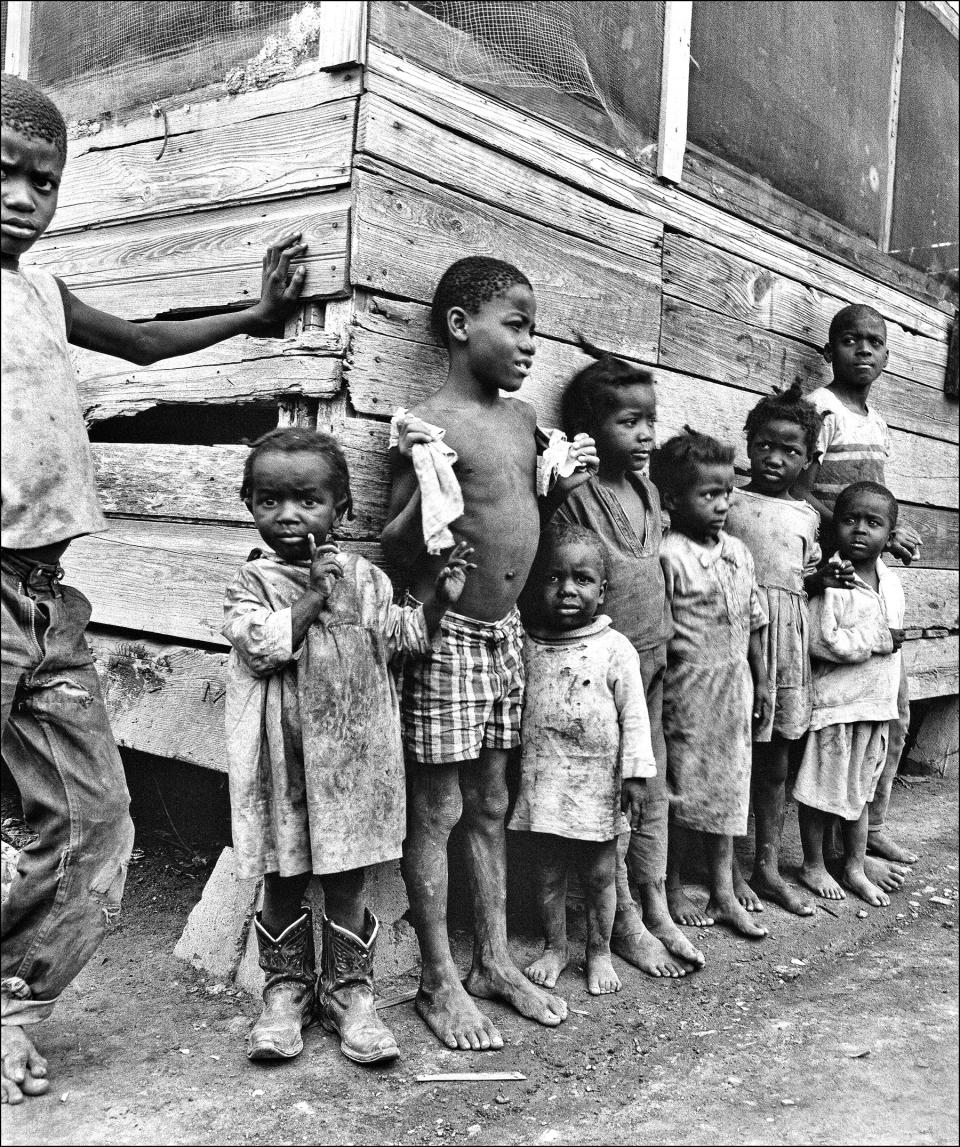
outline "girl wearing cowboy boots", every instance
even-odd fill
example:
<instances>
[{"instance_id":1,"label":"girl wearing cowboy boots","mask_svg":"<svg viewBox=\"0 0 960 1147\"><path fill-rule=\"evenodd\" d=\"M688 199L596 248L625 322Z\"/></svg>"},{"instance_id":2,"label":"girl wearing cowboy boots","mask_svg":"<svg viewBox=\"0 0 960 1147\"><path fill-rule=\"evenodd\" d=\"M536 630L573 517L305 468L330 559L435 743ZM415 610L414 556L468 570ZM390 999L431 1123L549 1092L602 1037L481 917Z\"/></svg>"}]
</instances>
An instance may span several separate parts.
<instances>
[{"instance_id":1,"label":"girl wearing cowboy boots","mask_svg":"<svg viewBox=\"0 0 960 1147\"><path fill-rule=\"evenodd\" d=\"M342 450L332 436L298 427L271 431L255 444L246 460L241 494L268 549L254 551L226 591L224 634L233 646L228 671L226 718L234 849L240 878L264 877L264 902L255 924L265 982L263 1013L248 1035L248 1056L253 1059L290 1058L303 1050L301 1031L317 1013L324 1027L339 1034L343 1053L356 1062L371 1063L396 1057L398 1046L374 1006L373 960L378 921L362 902L365 867L400 857L405 829L405 791L397 696L389 663L396 653L426 653L447 606L459 600L473 551L463 543L455 547L437 577L433 594L421 606L395 606L389 578L359 555L342 553L329 539L333 527L351 507L348 470ZM312 875L320 877L324 893L322 971L315 987L313 919L302 901Z\"/></svg>"}]
</instances>

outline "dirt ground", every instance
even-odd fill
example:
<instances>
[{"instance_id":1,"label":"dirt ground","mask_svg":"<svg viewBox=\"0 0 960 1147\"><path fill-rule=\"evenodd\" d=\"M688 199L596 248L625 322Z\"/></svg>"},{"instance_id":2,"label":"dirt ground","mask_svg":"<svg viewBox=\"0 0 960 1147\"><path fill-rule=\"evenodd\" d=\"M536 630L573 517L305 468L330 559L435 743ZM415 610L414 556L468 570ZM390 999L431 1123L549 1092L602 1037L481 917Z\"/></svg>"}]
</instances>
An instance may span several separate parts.
<instances>
[{"instance_id":1,"label":"dirt ground","mask_svg":"<svg viewBox=\"0 0 960 1147\"><path fill-rule=\"evenodd\" d=\"M572 1011L559 1030L545 1031L494 1005L489 1008L508 1042L501 1052L461 1053L441 1049L407 1002L384 1013L400 1040L402 1057L386 1069L361 1069L341 1057L332 1038L311 1027L301 1059L280 1065L250 1064L243 1055L243 1035L256 1013L256 1001L197 973L170 954L220 844L162 828L166 817L138 819L138 858L131 869L122 925L106 942L38 1035L51 1064L53 1087L47 1096L4 1111L2 1141L6 1144L340 1144L600 1144L954 1144L958 1137L957 1068L957 779L897 783L892 814L907 843L924 854L905 889L888 909L866 911L853 899L803 921L772 907L764 914L772 936L760 943L741 942L716 927L695 933L709 960L705 971L681 981L653 980L617 961L625 989L602 1001L587 995L579 968L571 965L558 984ZM417 1083L419 1073L518 1070L522 1082ZM521 961L536 951L536 937L513 932L514 955ZM415 985L407 976L379 986L385 998ZM469 936L457 934L457 951L465 959ZM787 860L800 859L793 834ZM574 934L582 937L582 921L574 916Z\"/></svg>"}]
</instances>

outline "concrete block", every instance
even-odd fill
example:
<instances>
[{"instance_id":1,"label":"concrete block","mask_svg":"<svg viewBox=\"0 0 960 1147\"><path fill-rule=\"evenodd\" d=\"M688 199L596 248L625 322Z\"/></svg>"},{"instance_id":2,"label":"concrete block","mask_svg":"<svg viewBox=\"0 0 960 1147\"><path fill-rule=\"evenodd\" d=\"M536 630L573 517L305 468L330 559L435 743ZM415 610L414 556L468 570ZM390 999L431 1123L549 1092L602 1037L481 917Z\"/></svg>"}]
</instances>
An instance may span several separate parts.
<instances>
[{"instance_id":1,"label":"concrete block","mask_svg":"<svg viewBox=\"0 0 960 1147\"><path fill-rule=\"evenodd\" d=\"M914 743L907 756L907 762L919 773L936 773L942 776L956 768L960 751L960 699L955 695L932 700L925 703L925 711Z\"/></svg>"},{"instance_id":2,"label":"concrete block","mask_svg":"<svg viewBox=\"0 0 960 1147\"><path fill-rule=\"evenodd\" d=\"M244 954L252 918L257 909L262 885L261 880L242 880L236 877L233 848L225 848L205 886L201 899L190 914L185 928L174 950L174 955L213 975L227 979L234 978Z\"/></svg>"}]
</instances>

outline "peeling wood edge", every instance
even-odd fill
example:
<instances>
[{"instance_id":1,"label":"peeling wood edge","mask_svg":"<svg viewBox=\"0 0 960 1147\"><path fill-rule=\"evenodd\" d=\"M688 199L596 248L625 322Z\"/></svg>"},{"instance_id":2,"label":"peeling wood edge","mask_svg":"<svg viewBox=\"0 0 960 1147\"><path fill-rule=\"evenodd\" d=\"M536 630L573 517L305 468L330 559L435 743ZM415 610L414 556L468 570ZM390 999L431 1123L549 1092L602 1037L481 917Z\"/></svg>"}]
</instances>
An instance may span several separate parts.
<instances>
[{"instance_id":1,"label":"peeling wood edge","mask_svg":"<svg viewBox=\"0 0 960 1147\"><path fill-rule=\"evenodd\" d=\"M687 135L689 88L690 43L692 19L692 0L666 0L664 9L663 48L662 55L658 141L656 164L657 175L661 178L677 184L681 183Z\"/></svg>"},{"instance_id":2,"label":"peeling wood edge","mask_svg":"<svg viewBox=\"0 0 960 1147\"><path fill-rule=\"evenodd\" d=\"M881 225L880 247L883 252L889 252L893 220L893 215L900 94L903 55L906 0L897 0L896 6L894 36L894 50L891 70L888 115L888 151L885 195Z\"/></svg>"}]
</instances>

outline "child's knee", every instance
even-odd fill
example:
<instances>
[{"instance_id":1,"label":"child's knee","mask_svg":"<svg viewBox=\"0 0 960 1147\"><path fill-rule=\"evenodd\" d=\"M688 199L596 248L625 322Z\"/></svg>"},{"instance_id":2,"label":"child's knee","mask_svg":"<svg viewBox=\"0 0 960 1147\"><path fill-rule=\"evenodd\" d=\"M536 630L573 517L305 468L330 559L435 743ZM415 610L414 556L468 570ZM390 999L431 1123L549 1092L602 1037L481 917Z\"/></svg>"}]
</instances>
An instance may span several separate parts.
<instances>
[{"instance_id":1,"label":"child's knee","mask_svg":"<svg viewBox=\"0 0 960 1147\"><path fill-rule=\"evenodd\" d=\"M426 777L414 783L409 809L411 822L433 833L444 833L449 834L460 819L463 812L463 799L454 775L447 783L438 783L440 777Z\"/></svg>"},{"instance_id":2,"label":"child's knee","mask_svg":"<svg viewBox=\"0 0 960 1147\"><path fill-rule=\"evenodd\" d=\"M470 823L481 825L490 825L503 824L509 806L509 796L505 779L486 777L481 784L465 786L463 795L465 819Z\"/></svg>"}]
</instances>

